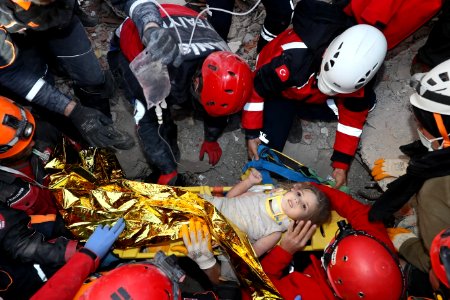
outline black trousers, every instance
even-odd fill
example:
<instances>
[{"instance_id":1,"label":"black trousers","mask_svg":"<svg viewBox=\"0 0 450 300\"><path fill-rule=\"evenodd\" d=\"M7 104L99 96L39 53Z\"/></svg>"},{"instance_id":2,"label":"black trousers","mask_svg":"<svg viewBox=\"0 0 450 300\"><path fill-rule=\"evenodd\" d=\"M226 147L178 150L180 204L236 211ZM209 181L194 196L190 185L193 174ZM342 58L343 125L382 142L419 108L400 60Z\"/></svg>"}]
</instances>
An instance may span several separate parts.
<instances>
[{"instance_id":1,"label":"black trousers","mask_svg":"<svg viewBox=\"0 0 450 300\"><path fill-rule=\"evenodd\" d=\"M448 0L444 2L441 13L438 18L431 31L425 44L419 49L418 54L419 59L431 67L433 67L441 63L450 58L450 2Z\"/></svg>"},{"instance_id":2,"label":"black trousers","mask_svg":"<svg viewBox=\"0 0 450 300\"><path fill-rule=\"evenodd\" d=\"M178 169L175 159L179 160L180 155L177 143L177 127L172 119L169 108L163 110L163 124L159 125L156 115L154 107L145 111L144 115L137 125L137 132L146 158L149 163L156 168L163 174L168 174ZM129 63L123 55L121 51L117 49L109 52L107 57L110 68L130 102L140 101L145 105L146 101L141 87L139 83L129 67Z\"/></svg>"}]
</instances>

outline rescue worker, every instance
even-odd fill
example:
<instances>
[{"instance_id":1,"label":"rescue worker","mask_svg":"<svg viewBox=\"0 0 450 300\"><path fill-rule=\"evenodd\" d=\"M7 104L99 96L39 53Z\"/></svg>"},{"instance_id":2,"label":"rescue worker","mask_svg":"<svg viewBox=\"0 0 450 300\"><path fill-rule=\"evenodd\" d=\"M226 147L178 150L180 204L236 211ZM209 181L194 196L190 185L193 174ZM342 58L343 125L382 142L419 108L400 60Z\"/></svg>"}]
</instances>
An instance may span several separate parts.
<instances>
[{"instance_id":1,"label":"rescue worker","mask_svg":"<svg viewBox=\"0 0 450 300\"><path fill-rule=\"evenodd\" d=\"M74 12L75 1L71 0L56 1L52 0L7 0L0 3L0 85L3 95L7 94L15 99L24 99L55 113L68 117L84 139L92 146L112 146L123 149L130 149L133 145L131 137L113 127L110 115L109 98L112 94L114 85L109 72L102 71L100 64L95 56L90 42L83 27ZM127 12L133 11L131 17L136 19L142 28L152 23L155 27L159 19L155 5L151 3L141 3L135 0L123 1L117 0L119 4L126 7ZM74 92L80 103L76 102L72 97L64 94L54 86L46 62L51 59L56 62L74 82ZM176 45L172 42L173 50L173 56L177 50ZM142 15L146 15L144 19L140 19Z\"/></svg>"},{"instance_id":2,"label":"rescue worker","mask_svg":"<svg viewBox=\"0 0 450 300\"><path fill-rule=\"evenodd\" d=\"M27 299L42 286L45 281L49 277L68 261L75 253L78 245L77 241L71 240L64 237L57 237L53 239L46 239L44 235L30 226L31 218L23 211L9 207L0 201L0 250L2 254L0 261L0 296L3 299Z\"/></svg>"},{"instance_id":3,"label":"rescue worker","mask_svg":"<svg viewBox=\"0 0 450 300\"><path fill-rule=\"evenodd\" d=\"M433 287L435 291L435 298L438 299L437 295L441 295L441 299L450 299L450 228L444 229L433 239L430 250L430 254L432 269L430 273L430 280Z\"/></svg>"},{"instance_id":4,"label":"rescue worker","mask_svg":"<svg viewBox=\"0 0 450 300\"><path fill-rule=\"evenodd\" d=\"M189 42L197 12L179 5L164 4L163 6L174 22L170 21L168 16L163 13L163 27L168 28L176 37L174 25L178 29L181 39L183 52L181 56L181 64L167 64L170 81L170 94L165 100L169 106L176 104L191 109L199 110L204 116L204 141L201 146L199 159L203 160L205 152L208 156L210 165L214 165L219 162L222 151L217 141L226 126L229 115L239 112L250 95L252 84L252 75L249 67L241 58L230 52L226 43L211 26L205 18L199 18L191 44ZM112 49L108 55L109 64L111 69L116 71L124 86L127 96L137 109L135 115L138 135L142 143L146 158L160 173L157 178L156 183L173 185L178 184L177 161L179 154L177 143L177 128L171 117L169 109L163 109L161 120L156 116L155 107L145 111L146 101L140 83L130 70L129 65L144 48L146 41L139 33L132 20L128 19L116 31L116 35L112 41ZM139 107L143 108L140 113Z\"/></svg>"},{"instance_id":5,"label":"rescue worker","mask_svg":"<svg viewBox=\"0 0 450 300\"><path fill-rule=\"evenodd\" d=\"M371 221L383 221L389 224L393 213L399 210L408 202L414 208L417 219L417 235L411 232L400 231L393 234L393 242L400 255L409 263L407 269L410 276L408 280L412 295L419 296L418 292L426 294L425 288L417 292L417 287L426 287L431 267L429 252L433 238L442 230L450 227L450 158L450 140L449 136L450 128L450 59L435 67L427 73L416 74L413 78L416 91L410 97L413 115L416 121L419 140L407 145L401 146L400 150L410 157L406 173L389 184L387 189L374 204L369 215ZM431 298L431 288L427 289Z\"/></svg>"},{"instance_id":6,"label":"rescue worker","mask_svg":"<svg viewBox=\"0 0 450 300\"><path fill-rule=\"evenodd\" d=\"M272 40L279 34L285 30L290 25L294 7L293 0L287 0L278 1L274 0L263 0L262 2L265 8L266 15L261 30L257 45L257 53L259 53L264 46ZM223 12L224 11L211 10L209 19L214 28L226 42L228 39L228 35L232 21L232 14ZM222 9L230 11L234 10L235 0L207 0L208 7Z\"/></svg>"},{"instance_id":7,"label":"rescue worker","mask_svg":"<svg viewBox=\"0 0 450 300\"><path fill-rule=\"evenodd\" d=\"M54 196L48 188L49 178L44 170L44 166L48 161L50 155L60 136L59 131L49 124L38 119L38 123L28 110L9 99L0 96L0 202L9 207L23 211L31 217L32 226L49 239L66 234L65 226L57 210Z\"/></svg>"},{"instance_id":8,"label":"rescue worker","mask_svg":"<svg viewBox=\"0 0 450 300\"><path fill-rule=\"evenodd\" d=\"M47 186L49 179L44 170L43 165L49 158L50 153L58 138L59 132L49 124L35 119L29 111L16 103L4 97L0 97L0 248L3 254L0 260L0 296L6 299L27 299L60 267L75 253L77 246L77 241L66 239L71 236L58 212L54 197Z\"/></svg>"},{"instance_id":9,"label":"rescue worker","mask_svg":"<svg viewBox=\"0 0 450 300\"><path fill-rule=\"evenodd\" d=\"M40 288L30 299L53 299L66 300L73 299L76 293L89 274L95 271L98 267L102 258L106 256L114 243L125 228L125 221L121 218L111 227L108 225L104 226L100 225L97 226L83 247L78 250L74 255L67 258L68 262L57 271L45 284L41 284ZM103 298L95 298L98 299L105 299Z\"/></svg>"},{"instance_id":10,"label":"rescue worker","mask_svg":"<svg viewBox=\"0 0 450 300\"><path fill-rule=\"evenodd\" d=\"M311 261L302 272L294 271L285 275L285 270L290 264L295 253L302 250L307 244L317 227L309 221L291 222L288 229L284 234L280 242L262 258L261 263L263 269L284 299L295 299L299 295L302 300L359 299L376 300L380 299L400 300L404 292L404 279L395 250L382 222L371 223L368 219L368 213L371 207L354 200L350 195L324 185L315 185L329 197L333 209L341 216L347 219L349 223L339 223L340 230L333 241L326 248L322 257L322 264L315 256L311 255ZM186 245L189 255L198 265L206 266L204 270L212 282L217 282L220 274L219 265L208 246L209 232L200 227L191 229L188 237L183 231L183 239L189 241ZM250 299L250 293L243 291L243 299Z\"/></svg>"},{"instance_id":11,"label":"rescue worker","mask_svg":"<svg viewBox=\"0 0 450 300\"><path fill-rule=\"evenodd\" d=\"M325 2L307 0L298 2L295 12L299 12L294 27L283 32L263 49L258 57L254 79L254 89L250 100L244 107L242 117L242 125L245 130L249 157L258 159L257 147L264 139L268 139L268 146L279 151L283 150L294 119L296 115L306 119L334 120L338 119L338 123L333 154L331 158L333 170L332 175L338 188L346 183L348 169L356 151L369 109L374 106L375 98L373 91L364 86L373 84L373 78L382 64L387 50L386 40L382 33L374 27L362 24L349 27L352 23L351 19L339 8ZM329 22L323 22L331 13L335 17ZM308 19L308 12L315 15ZM299 16L304 16L302 23ZM261 132L265 135L259 138Z\"/></svg>"},{"instance_id":12,"label":"rescue worker","mask_svg":"<svg viewBox=\"0 0 450 300\"><path fill-rule=\"evenodd\" d=\"M91 300L112 298L113 299L163 299L176 300L181 299L180 283L184 280L185 274L176 263L173 256L166 256L162 251L158 252L152 260L123 264L112 270L106 273L97 275L97 278L83 285L89 274L95 271L98 264L98 259L96 254L89 251L79 251L76 255L37 292L31 299L35 300L42 299L68 300L75 299ZM78 276L72 276L75 271Z\"/></svg>"}]
</instances>

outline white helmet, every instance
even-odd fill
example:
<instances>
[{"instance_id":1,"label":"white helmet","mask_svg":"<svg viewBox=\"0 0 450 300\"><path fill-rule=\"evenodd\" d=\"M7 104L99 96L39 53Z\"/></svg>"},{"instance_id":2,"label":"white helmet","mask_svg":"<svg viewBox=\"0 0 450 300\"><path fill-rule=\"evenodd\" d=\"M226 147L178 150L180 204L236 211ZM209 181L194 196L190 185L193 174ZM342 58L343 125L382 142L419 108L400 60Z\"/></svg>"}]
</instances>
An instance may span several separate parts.
<instances>
[{"instance_id":1,"label":"white helmet","mask_svg":"<svg viewBox=\"0 0 450 300\"><path fill-rule=\"evenodd\" d=\"M387 42L382 32L372 26L364 24L360 24L351 27L335 38L330 44L324 54L318 79L318 87L321 92L331 96L340 93L345 94L355 92L369 82L374 76L381 66L385 57L387 49Z\"/></svg>"},{"instance_id":2,"label":"white helmet","mask_svg":"<svg viewBox=\"0 0 450 300\"><path fill-rule=\"evenodd\" d=\"M450 60L447 60L435 67L427 73L418 73L413 76L413 80L420 80L416 87L416 92L410 96L410 103L416 107L429 112L442 114L445 115L450 115Z\"/></svg>"}]
</instances>

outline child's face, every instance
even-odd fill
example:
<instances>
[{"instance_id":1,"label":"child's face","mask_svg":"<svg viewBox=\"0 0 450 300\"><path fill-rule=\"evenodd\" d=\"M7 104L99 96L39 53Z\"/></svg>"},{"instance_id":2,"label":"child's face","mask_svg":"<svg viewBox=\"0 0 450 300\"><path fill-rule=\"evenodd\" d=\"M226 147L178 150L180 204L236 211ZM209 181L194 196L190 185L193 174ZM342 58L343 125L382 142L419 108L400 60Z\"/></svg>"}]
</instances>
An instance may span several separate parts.
<instances>
[{"instance_id":1,"label":"child's face","mask_svg":"<svg viewBox=\"0 0 450 300\"><path fill-rule=\"evenodd\" d=\"M292 220L308 220L309 218L317 208L317 198L315 194L311 190L307 189L292 189L283 196L281 205L284 213Z\"/></svg>"}]
</instances>

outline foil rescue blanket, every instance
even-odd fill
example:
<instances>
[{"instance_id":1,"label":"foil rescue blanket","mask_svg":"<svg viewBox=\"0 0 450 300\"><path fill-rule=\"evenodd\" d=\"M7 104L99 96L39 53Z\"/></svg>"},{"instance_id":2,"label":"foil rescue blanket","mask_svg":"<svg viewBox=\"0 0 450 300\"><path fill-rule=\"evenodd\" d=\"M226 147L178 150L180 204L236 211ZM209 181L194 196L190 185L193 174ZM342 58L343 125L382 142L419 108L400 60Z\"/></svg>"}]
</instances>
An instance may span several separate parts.
<instances>
[{"instance_id":1,"label":"foil rescue blanket","mask_svg":"<svg viewBox=\"0 0 450 300\"><path fill-rule=\"evenodd\" d=\"M174 187L139 182L124 179L122 172L114 154L106 150L95 149L85 150L77 153L64 143L55 152L55 157L47 164L46 168L53 171L50 187L56 197L60 211L69 229L79 240L84 241L88 238L98 224L113 224L120 217L124 217L126 228L113 247L121 249L140 247L173 241L180 241L179 233L182 225L187 224L192 217L200 217L208 226L214 241L227 253L243 287L248 288L254 299L281 299L278 292L262 269L250 243L245 234L227 221L214 206L194 193Z\"/></svg>"}]
</instances>

